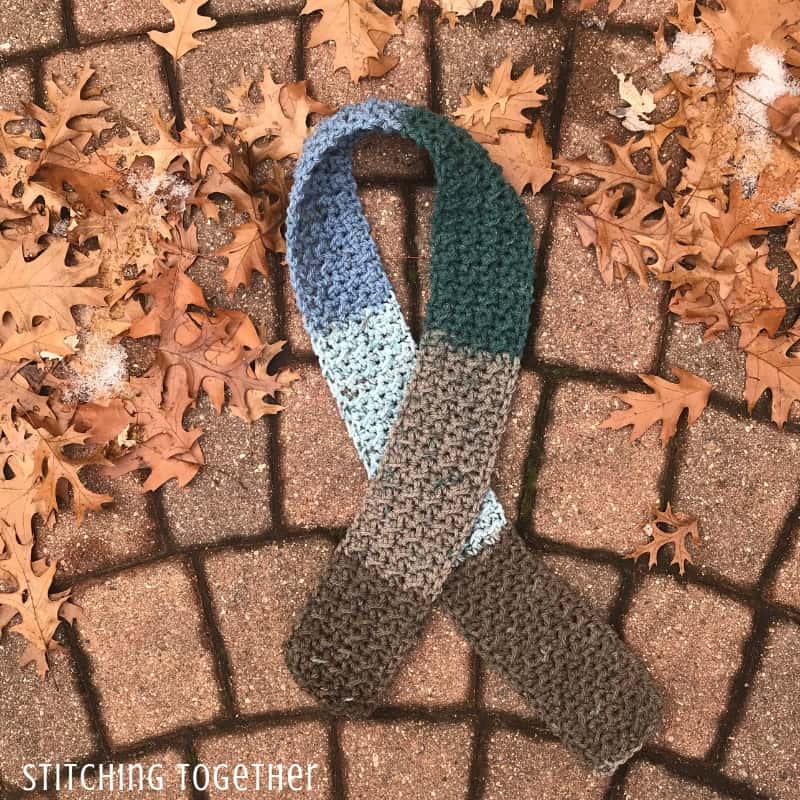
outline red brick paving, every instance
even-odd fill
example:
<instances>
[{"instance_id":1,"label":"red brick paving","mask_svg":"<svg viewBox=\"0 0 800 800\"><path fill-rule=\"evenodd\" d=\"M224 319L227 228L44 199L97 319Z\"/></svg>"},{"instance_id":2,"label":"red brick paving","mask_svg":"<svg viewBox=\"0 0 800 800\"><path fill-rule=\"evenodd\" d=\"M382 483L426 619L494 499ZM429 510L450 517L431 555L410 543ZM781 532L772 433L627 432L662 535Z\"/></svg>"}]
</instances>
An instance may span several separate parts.
<instances>
[{"instance_id":1,"label":"red brick paving","mask_svg":"<svg viewBox=\"0 0 800 800\"><path fill-rule=\"evenodd\" d=\"M535 326L495 477L497 493L553 569L591 598L642 654L665 690L667 727L659 737L609 780L591 776L541 730L509 688L471 653L445 616L438 612L390 691L377 721L333 724L294 683L282 663L280 645L342 529L356 512L366 480L297 320L285 275L275 274L226 300L214 259L199 263L194 276L218 302L246 308L270 337L289 339L304 379L285 398L287 414L250 428L227 416L211 419L203 444L212 466L183 493L171 487L146 500L127 487L113 515L95 516L78 532L67 515L38 541L40 549L62 559L86 614L47 684L15 667L22 648L13 636L0 640L0 776L7 786L19 785L22 762L43 759L178 761L315 760L321 765L314 798L377 798L706 800L767 797L796 799L800 776L795 695L800 647L800 544L796 526L796 429L780 434L741 413L742 363L728 341L701 347L697 330L664 323L659 287L642 290L633 280L606 288L571 226L575 207L563 192L524 198L542 248ZM173 67L142 33L169 21L157 0L0 0L0 106L42 95L42 79L51 69L68 73L78 64L92 63L124 121L151 135L148 104L185 117L223 99L222 89L243 69L255 77L266 64L278 80L309 78L316 96L334 103L376 94L426 103L446 113L511 50L516 67L550 71L549 97L564 97L563 108L548 101L540 112L561 154L605 156L602 135L620 136L619 123L607 113L617 90L612 68L652 81L658 77L650 34L670 4L664 0L627 0L604 32L574 15L574 0L526 26L478 13L452 28L438 24L429 10L389 47L402 61L386 78L353 85L329 71L331 48L301 49L314 20L300 17L296 0L212 0L207 8L221 19L218 28L199 35L205 45ZM431 165L414 147L379 136L357 150L355 172L369 184L361 192L382 253L415 330L426 298ZM652 433L635 445L622 433L596 430L637 371L667 372L674 363L710 378L721 393L700 421L663 451ZM685 579L646 574L619 557L639 540L648 505L668 500L700 516L706 539ZM208 252L220 242L214 229L201 235Z\"/></svg>"}]
</instances>

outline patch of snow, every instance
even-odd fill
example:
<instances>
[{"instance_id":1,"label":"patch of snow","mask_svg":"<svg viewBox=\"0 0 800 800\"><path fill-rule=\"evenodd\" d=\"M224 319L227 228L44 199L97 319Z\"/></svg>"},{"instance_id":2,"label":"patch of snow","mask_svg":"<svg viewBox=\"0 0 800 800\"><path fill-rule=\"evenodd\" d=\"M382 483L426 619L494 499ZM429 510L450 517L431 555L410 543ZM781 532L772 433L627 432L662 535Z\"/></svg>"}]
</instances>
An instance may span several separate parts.
<instances>
[{"instance_id":1,"label":"patch of snow","mask_svg":"<svg viewBox=\"0 0 800 800\"><path fill-rule=\"evenodd\" d=\"M678 72L687 76L691 75L696 72L696 67L702 63L704 59L710 56L714 45L714 40L711 33L699 27L692 34L680 30L676 35L670 51L663 57L660 63L660 70L666 74Z\"/></svg>"},{"instance_id":2,"label":"patch of snow","mask_svg":"<svg viewBox=\"0 0 800 800\"><path fill-rule=\"evenodd\" d=\"M128 377L127 352L121 344L113 344L105 338L90 332L85 337L78 356L71 364L75 373L69 399L92 400L113 396Z\"/></svg>"},{"instance_id":3,"label":"patch of snow","mask_svg":"<svg viewBox=\"0 0 800 800\"><path fill-rule=\"evenodd\" d=\"M173 173L153 174L146 178L139 174L132 172L127 176L127 183L134 191L138 200L143 203L151 204L153 213L161 217L168 211L175 211L181 214L185 209L186 201L192 189L191 185Z\"/></svg>"},{"instance_id":4,"label":"patch of snow","mask_svg":"<svg viewBox=\"0 0 800 800\"><path fill-rule=\"evenodd\" d=\"M736 81L736 124L746 149L736 168L742 182L746 184L754 182L769 162L775 136L771 130L768 115L768 107L779 97L787 94L800 95L800 83L790 75L780 53L762 45L752 45L747 54L758 73L750 77L743 77Z\"/></svg>"}]
</instances>

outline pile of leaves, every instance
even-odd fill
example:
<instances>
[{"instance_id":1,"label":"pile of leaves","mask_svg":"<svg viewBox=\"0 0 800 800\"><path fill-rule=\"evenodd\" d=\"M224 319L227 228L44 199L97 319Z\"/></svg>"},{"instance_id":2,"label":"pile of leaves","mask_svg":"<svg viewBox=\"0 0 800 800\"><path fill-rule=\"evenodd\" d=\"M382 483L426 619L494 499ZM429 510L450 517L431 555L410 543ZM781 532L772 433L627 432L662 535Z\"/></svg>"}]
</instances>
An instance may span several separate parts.
<instances>
[{"instance_id":1,"label":"pile of leaves","mask_svg":"<svg viewBox=\"0 0 800 800\"><path fill-rule=\"evenodd\" d=\"M335 49L334 70L347 69L352 81L357 82L364 77L381 77L398 64L398 58L385 52L386 46L392 37L403 34L395 17L385 12L371 0L308 0L301 13L308 14L320 12L321 16L311 33L308 43L309 48L333 42ZM434 0L440 11L439 21L455 25L459 18L474 15L478 10L490 5L490 16L495 17L502 11L502 0ZM523 26L527 20L553 11L554 0L517 0L513 18ZM579 0L577 11L597 10L609 14L619 9L625 0ZM421 0L402 0L400 19L407 21L419 15ZM200 6L200 0L187 0L186 4L195 3ZM166 5L174 0L161 0Z\"/></svg>"},{"instance_id":2,"label":"pile of leaves","mask_svg":"<svg viewBox=\"0 0 800 800\"><path fill-rule=\"evenodd\" d=\"M601 277L608 284L634 274L642 285L653 279L670 284L670 311L686 323L703 325L706 341L736 328L737 346L747 354L744 396L750 409L767 389L771 392L773 420L782 427L794 401L800 400L800 361L791 352L800 335L779 288L779 270L770 268L770 233L783 232L777 241L797 265L789 289L800 283L800 144L797 112L800 108L800 2L727 0L716 4L679 0L677 14L669 18L655 37L668 81L653 94L626 86L623 124L638 133L624 143L609 142L614 161L608 166L585 159L560 159L555 163L563 178L593 178L595 186L582 200L585 211L575 219L584 244L595 249ZM661 122L648 121L656 105L671 104L671 112Z\"/></svg>"},{"instance_id":3,"label":"pile of leaves","mask_svg":"<svg viewBox=\"0 0 800 800\"><path fill-rule=\"evenodd\" d=\"M50 525L69 497L78 522L113 499L88 488L81 473L91 464L113 477L141 469L147 491L173 479L183 486L202 468L201 429L184 427L184 414L205 393L218 414L224 409L249 422L280 410L273 399L296 378L290 371L275 371L270 364L284 343L265 343L252 320L242 311L212 307L191 274L199 253L196 225L211 219L229 229L231 240L215 253L227 263L222 274L229 293L250 283L254 272L266 273L271 254L279 258L285 249L281 229L287 197L283 160L298 155L308 130L309 115L330 110L308 97L304 83L275 84L268 72L258 83L245 78L227 93L227 102L176 132L171 121L155 116L158 138L150 142L110 121L100 89L92 85L92 69L81 69L71 84L57 77L47 82L47 107L28 104L24 113L0 111L0 462L0 630L16 619L10 630L28 639L23 663L33 662L44 675L60 619L72 620L76 612L67 592L50 593L55 565L34 555L34 519ZM127 352L133 347L142 369L132 372Z\"/></svg>"}]
</instances>

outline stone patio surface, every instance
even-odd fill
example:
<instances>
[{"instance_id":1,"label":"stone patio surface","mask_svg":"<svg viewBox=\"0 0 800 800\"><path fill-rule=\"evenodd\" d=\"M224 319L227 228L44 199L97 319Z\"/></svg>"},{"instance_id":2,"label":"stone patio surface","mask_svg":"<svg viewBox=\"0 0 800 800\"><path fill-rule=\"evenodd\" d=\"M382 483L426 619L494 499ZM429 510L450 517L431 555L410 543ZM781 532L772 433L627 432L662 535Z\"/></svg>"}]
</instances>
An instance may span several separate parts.
<instances>
[{"instance_id":1,"label":"stone patio surface","mask_svg":"<svg viewBox=\"0 0 800 800\"><path fill-rule=\"evenodd\" d=\"M282 268L226 302L246 308L273 337L289 340L289 363L303 374L282 415L251 427L202 405L192 413L208 421L203 447L210 465L185 491L170 487L152 497L138 494L134 480L94 484L118 499L115 508L78 529L68 513L39 539L42 552L62 560L61 585L71 585L86 619L60 635L67 649L45 683L17 667L21 640L6 635L0 643L0 794L31 797L20 790L23 763L56 760L178 762L298 761L320 764L314 791L271 795L356 800L710 800L718 798L800 799L800 659L799 428L777 433L762 402L750 418L740 398L744 368L729 341L701 347L698 332L668 320L661 288L642 291L632 282L606 288L570 223L575 200L563 192L524 198L539 240L537 298L522 375L495 477L498 494L532 548L542 551L549 565L604 610L613 626L643 655L666 696L665 725L659 736L610 778L593 776L546 733L499 676L486 669L439 611L373 720L336 722L294 684L281 659L280 646L364 493L365 477L312 353ZM556 10L521 27L506 9L496 21L481 12L450 29L427 7L387 49L401 61L384 79L351 84L345 73L331 74L331 48L304 49L313 20L300 17L296 0L212 0L206 7L219 24L199 37L205 45L174 64L144 34L170 23L158 0L0 0L0 105L16 106L29 96L42 102L44 76L90 63L126 122L147 133L152 104L182 120L216 101L241 68L253 76L268 66L278 81L307 78L316 98L336 105L374 95L396 97L450 113L473 83L486 80L508 51L519 71L531 64L552 76L543 118L557 153L605 158L603 136L623 133L609 113L617 89L612 70L654 77L657 60L650 34L671 4L657 0L628 0L603 30L582 24L575 0L556 1ZM427 293L428 233L433 187L430 166L411 146L380 137L360 148L357 169L373 231L413 329L418 333ZM636 372L667 374L672 364L699 371L717 387L707 412L663 450L654 431L632 446L624 433L597 429L614 406L613 393L637 386ZM650 506L668 503L700 517L704 546L682 580L660 568L649 575L622 556L638 540ZM215 299L224 295L216 263L205 260L194 275ZM107 796L49 791L50 798ZM208 789L194 798L239 796ZM191 797L173 788L155 797Z\"/></svg>"}]
</instances>

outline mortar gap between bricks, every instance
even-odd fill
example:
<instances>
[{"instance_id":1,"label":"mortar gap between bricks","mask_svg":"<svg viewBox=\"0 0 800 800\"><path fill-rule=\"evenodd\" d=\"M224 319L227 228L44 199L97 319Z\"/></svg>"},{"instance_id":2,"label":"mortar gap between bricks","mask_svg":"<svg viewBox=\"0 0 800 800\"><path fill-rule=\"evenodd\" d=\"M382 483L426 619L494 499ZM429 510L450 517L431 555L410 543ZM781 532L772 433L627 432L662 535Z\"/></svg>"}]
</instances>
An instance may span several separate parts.
<instances>
[{"instance_id":1,"label":"mortar gap between bricks","mask_svg":"<svg viewBox=\"0 0 800 800\"><path fill-rule=\"evenodd\" d=\"M335 718L328 722L327 729L328 755L329 769L331 784L331 800L346 800L347 796L345 757L341 746L341 722Z\"/></svg>"},{"instance_id":2,"label":"mortar gap between bricks","mask_svg":"<svg viewBox=\"0 0 800 800\"><path fill-rule=\"evenodd\" d=\"M421 307L421 283L419 273L419 249L417 245L417 238L419 234L417 219L417 191L405 185L400 191L404 207L405 220L404 233L406 261L403 273L404 284L409 298L409 323L414 339L418 339L421 333L423 315L424 311Z\"/></svg>"},{"instance_id":3,"label":"mortar gap between bricks","mask_svg":"<svg viewBox=\"0 0 800 800\"><path fill-rule=\"evenodd\" d=\"M726 707L720 716L715 739L706 755L709 762L721 768L725 765L732 735L745 714L748 699L753 689L754 680L763 659L764 649L769 635L770 615L761 609L754 612L750 634L743 643L739 667L731 680Z\"/></svg>"},{"instance_id":4,"label":"mortar gap between bricks","mask_svg":"<svg viewBox=\"0 0 800 800\"><path fill-rule=\"evenodd\" d=\"M201 605L206 635L211 653L214 659L215 669L220 699L225 715L231 717L237 717L239 710L233 686L231 662L217 620L217 616L212 597L204 564L200 554L195 553L190 556L189 564L194 577L196 589Z\"/></svg>"},{"instance_id":5,"label":"mortar gap between bricks","mask_svg":"<svg viewBox=\"0 0 800 800\"><path fill-rule=\"evenodd\" d=\"M162 77L166 84L173 113L175 119L174 123L177 131L182 131L185 127L185 115L180 90L180 80L176 66L174 61L168 52L162 48L159 48L159 53L161 60L161 67Z\"/></svg>"},{"instance_id":6,"label":"mortar gap between bricks","mask_svg":"<svg viewBox=\"0 0 800 800\"><path fill-rule=\"evenodd\" d=\"M76 32L75 19L72 0L61 0L61 14L64 33L64 40L68 47L74 47L78 45L78 38Z\"/></svg>"},{"instance_id":7,"label":"mortar gap between bricks","mask_svg":"<svg viewBox=\"0 0 800 800\"><path fill-rule=\"evenodd\" d=\"M800 516L800 493L798 493L797 499L785 518L778 536L765 562L757 582L757 591L763 599L768 600L766 594L773 585L780 569L791 555L798 536Z\"/></svg>"},{"instance_id":8,"label":"mortar gap between bricks","mask_svg":"<svg viewBox=\"0 0 800 800\"><path fill-rule=\"evenodd\" d=\"M722 795L739 800L771 800L768 796L758 792L748 783L731 778L720 771L709 766L706 761L686 757L662 747L650 745L643 748L641 752L641 758L648 763L664 768L674 775L697 785L708 788Z\"/></svg>"},{"instance_id":9,"label":"mortar gap between bricks","mask_svg":"<svg viewBox=\"0 0 800 800\"><path fill-rule=\"evenodd\" d=\"M111 750L107 724L102 714L99 693L94 681L93 673L90 661L80 642L77 632L72 625L66 625L65 632L68 643L68 648L74 663L78 680L78 684L82 699L89 718L97 752L108 760Z\"/></svg>"},{"instance_id":10,"label":"mortar gap between bricks","mask_svg":"<svg viewBox=\"0 0 800 800\"><path fill-rule=\"evenodd\" d=\"M483 800L486 787L486 776L488 769L488 746L492 728L489 716L482 713L479 713L472 732L472 744L470 758L468 793L469 800Z\"/></svg>"},{"instance_id":11,"label":"mortar gap between bricks","mask_svg":"<svg viewBox=\"0 0 800 800\"><path fill-rule=\"evenodd\" d=\"M547 430L552 414L552 405L557 383L548 376L543 376L538 403L532 426L529 446L523 469L524 481L518 502L517 515L517 529L525 540L531 529L533 512L535 505L537 479L544 460L544 444Z\"/></svg>"}]
</instances>

